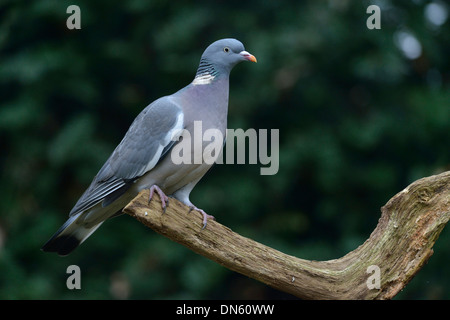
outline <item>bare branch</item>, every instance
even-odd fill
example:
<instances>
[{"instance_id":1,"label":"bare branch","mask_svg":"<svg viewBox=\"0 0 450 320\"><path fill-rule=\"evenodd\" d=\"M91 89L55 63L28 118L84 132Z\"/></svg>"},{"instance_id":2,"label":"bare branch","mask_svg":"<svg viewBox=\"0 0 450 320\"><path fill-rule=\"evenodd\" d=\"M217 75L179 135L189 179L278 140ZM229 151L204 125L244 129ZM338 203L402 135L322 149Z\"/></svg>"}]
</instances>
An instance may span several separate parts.
<instances>
[{"instance_id":1,"label":"bare branch","mask_svg":"<svg viewBox=\"0 0 450 320\"><path fill-rule=\"evenodd\" d=\"M232 270L262 282L274 288L304 299L391 299L409 282L433 254L433 246L450 217L450 171L418 180L396 195L381 209L382 213L377 226L368 239L359 247L341 258L327 261L310 261L291 256L242 236L215 221L209 220L206 228L202 230L202 220L199 213L189 212L189 208L175 199L170 199L170 203L164 214L161 209L161 203L157 201L148 202L149 191L144 190L124 208L124 212L134 217L153 230ZM371 273L367 271L369 266L377 266L380 271L380 285L379 289L366 285Z\"/></svg>"}]
</instances>

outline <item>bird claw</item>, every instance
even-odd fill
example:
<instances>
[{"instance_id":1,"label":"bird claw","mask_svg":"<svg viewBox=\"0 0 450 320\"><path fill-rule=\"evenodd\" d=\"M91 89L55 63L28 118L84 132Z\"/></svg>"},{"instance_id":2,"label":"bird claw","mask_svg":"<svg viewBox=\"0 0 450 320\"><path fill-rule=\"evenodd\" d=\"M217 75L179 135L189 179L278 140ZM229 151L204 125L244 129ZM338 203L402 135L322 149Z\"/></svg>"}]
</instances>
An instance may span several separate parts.
<instances>
[{"instance_id":1,"label":"bird claw","mask_svg":"<svg viewBox=\"0 0 450 320\"><path fill-rule=\"evenodd\" d=\"M190 206L189 214L192 210L193 210L197 211L202 214L203 218L203 225L202 230L206 228L207 224L207 219L209 218L215 220L215 217L211 215L208 215L205 211L194 206Z\"/></svg>"},{"instance_id":2,"label":"bird claw","mask_svg":"<svg viewBox=\"0 0 450 320\"><path fill-rule=\"evenodd\" d=\"M165 194L157 185L153 185L150 189L150 194L148 204L151 201L155 192L159 195L162 205L163 213L167 212L166 211L166 209L169 203L169 199Z\"/></svg>"}]
</instances>

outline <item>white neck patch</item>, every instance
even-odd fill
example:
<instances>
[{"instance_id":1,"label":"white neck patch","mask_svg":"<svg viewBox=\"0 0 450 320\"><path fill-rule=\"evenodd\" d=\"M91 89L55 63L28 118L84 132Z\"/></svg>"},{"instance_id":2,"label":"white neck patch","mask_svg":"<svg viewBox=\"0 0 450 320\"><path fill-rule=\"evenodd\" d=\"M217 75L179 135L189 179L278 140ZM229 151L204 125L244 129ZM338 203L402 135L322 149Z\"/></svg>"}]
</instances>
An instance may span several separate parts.
<instances>
[{"instance_id":1,"label":"white neck patch","mask_svg":"<svg viewBox=\"0 0 450 320\"><path fill-rule=\"evenodd\" d=\"M207 73L195 77L192 83L194 85L204 85L209 84L214 80L215 76L212 75L208 73Z\"/></svg>"}]
</instances>

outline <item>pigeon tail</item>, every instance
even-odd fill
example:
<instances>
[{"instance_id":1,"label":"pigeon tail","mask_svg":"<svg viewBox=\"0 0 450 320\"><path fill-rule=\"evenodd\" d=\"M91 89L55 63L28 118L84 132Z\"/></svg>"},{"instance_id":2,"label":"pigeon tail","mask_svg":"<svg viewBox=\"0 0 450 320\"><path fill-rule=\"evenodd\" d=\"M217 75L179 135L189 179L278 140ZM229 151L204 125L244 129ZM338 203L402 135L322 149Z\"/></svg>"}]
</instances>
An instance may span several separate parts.
<instances>
[{"instance_id":1,"label":"pigeon tail","mask_svg":"<svg viewBox=\"0 0 450 320\"><path fill-rule=\"evenodd\" d=\"M42 246L41 250L45 252L55 252L61 256L65 256L71 253L75 249L95 231L102 223L102 222L90 228L87 228L76 223L78 216L78 215L70 217L50 239Z\"/></svg>"}]
</instances>

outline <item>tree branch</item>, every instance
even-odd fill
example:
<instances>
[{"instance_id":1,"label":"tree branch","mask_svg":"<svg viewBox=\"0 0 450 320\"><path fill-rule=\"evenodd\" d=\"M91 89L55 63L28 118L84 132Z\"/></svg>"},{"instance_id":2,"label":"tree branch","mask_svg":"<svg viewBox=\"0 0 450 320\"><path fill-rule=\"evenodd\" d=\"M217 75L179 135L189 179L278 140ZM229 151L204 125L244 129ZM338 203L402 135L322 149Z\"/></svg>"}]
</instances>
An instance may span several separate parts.
<instances>
[{"instance_id":1,"label":"tree branch","mask_svg":"<svg viewBox=\"0 0 450 320\"><path fill-rule=\"evenodd\" d=\"M391 299L409 282L433 254L433 246L450 217L450 171L441 174L417 180L392 198L381 210L382 214L377 226L370 236L360 247L338 259L326 261L310 261L291 256L242 236L215 221L209 220L206 228L202 230L202 222L200 214L189 211L188 207L174 199L170 199L170 203L165 213L161 212L161 201L152 201L148 204L149 190L144 190L124 208L124 212L134 217L153 230L232 270L262 282L274 288L304 299ZM366 284L372 273L367 268L373 265L379 267L380 275L380 289Z\"/></svg>"}]
</instances>

